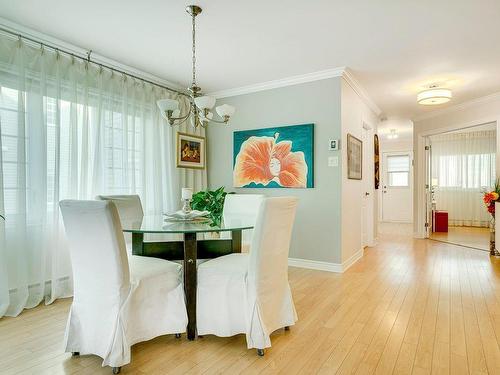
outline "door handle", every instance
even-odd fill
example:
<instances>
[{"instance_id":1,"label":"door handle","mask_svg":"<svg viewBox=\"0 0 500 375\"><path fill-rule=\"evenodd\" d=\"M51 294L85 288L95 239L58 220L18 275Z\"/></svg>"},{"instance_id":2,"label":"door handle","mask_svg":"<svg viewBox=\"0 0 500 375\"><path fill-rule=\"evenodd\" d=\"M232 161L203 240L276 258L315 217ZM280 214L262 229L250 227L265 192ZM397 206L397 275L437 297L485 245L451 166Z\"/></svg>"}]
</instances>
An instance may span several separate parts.
<instances>
[{"instance_id":1,"label":"door handle","mask_svg":"<svg viewBox=\"0 0 500 375\"><path fill-rule=\"evenodd\" d=\"M369 196L371 194L369 192L365 192L365 196Z\"/></svg>"}]
</instances>

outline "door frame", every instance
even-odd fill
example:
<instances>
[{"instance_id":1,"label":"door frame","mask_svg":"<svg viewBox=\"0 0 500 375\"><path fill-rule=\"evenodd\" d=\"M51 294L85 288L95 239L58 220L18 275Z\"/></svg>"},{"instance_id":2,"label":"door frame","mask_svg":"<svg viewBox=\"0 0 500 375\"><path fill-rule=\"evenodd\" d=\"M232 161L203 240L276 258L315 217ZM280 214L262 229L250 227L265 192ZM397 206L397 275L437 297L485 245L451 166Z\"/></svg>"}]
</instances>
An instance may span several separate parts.
<instances>
[{"instance_id":1,"label":"door frame","mask_svg":"<svg viewBox=\"0 0 500 375\"><path fill-rule=\"evenodd\" d=\"M379 222L396 223L412 223L413 219L411 217L409 221L384 220L383 211L384 207L383 190L384 190L383 186L387 186L386 181L387 176L386 173L386 163L385 163L387 155L409 155L410 161L409 179L410 199L414 200L413 199L414 178L413 171L413 150L402 150L400 151L389 151L381 153L381 159L382 159L380 171L381 175L380 203L379 214ZM413 215L413 201L412 203L412 217Z\"/></svg>"},{"instance_id":2,"label":"door frame","mask_svg":"<svg viewBox=\"0 0 500 375\"><path fill-rule=\"evenodd\" d=\"M367 247L372 247L376 245L376 210L374 176L374 130L372 126L365 121L362 121L362 136L361 136L363 143L362 166L363 170L361 184L362 182L362 195L361 199L367 199L361 205L360 219L362 220L361 225L361 244L362 248ZM363 205L366 203L365 207L367 212L363 212ZM365 230L366 232L366 242L365 239ZM368 192L368 196L364 195Z\"/></svg>"},{"instance_id":3,"label":"door frame","mask_svg":"<svg viewBox=\"0 0 500 375\"><path fill-rule=\"evenodd\" d=\"M417 156L415 163L417 170L417 177L414 181L414 238L428 238L428 231L426 225L428 214L427 210L426 187L430 182L428 180L428 171L426 167L426 151L425 153L426 140L429 136L436 135L469 128L488 124L491 123L496 123L496 134L497 150L500 143L500 117L495 116L482 119L425 131L417 134L414 138L414 144L417 150ZM500 168L500 152L497 152L495 161L496 163L496 177L499 178Z\"/></svg>"}]
</instances>

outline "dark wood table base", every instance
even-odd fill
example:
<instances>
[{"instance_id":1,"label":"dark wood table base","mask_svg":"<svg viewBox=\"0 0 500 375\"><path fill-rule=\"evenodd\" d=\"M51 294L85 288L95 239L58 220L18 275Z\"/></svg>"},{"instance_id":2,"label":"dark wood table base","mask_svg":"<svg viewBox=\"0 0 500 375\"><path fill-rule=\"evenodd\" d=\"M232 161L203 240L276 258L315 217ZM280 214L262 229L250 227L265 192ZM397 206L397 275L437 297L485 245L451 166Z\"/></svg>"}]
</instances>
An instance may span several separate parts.
<instances>
[{"instance_id":1,"label":"dark wood table base","mask_svg":"<svg viewBox=\"0 0 500 375\"><path fill-rule=\"evenodd\" d=\"M209 259L214 258L232 253L241 253L242 230L231 231L232 235L232 239L222 240L196 240L196 233L184 233L184 241L160 242L144 242L144 233L132 233L132 253L136 255L154 257L170 260L184 260L183 264L184 268L184 287L188 319L187 334L188 340L195 340L197 335L196 328L196 304L197 282L197 259Z\"/></svg>"}]
</instances>

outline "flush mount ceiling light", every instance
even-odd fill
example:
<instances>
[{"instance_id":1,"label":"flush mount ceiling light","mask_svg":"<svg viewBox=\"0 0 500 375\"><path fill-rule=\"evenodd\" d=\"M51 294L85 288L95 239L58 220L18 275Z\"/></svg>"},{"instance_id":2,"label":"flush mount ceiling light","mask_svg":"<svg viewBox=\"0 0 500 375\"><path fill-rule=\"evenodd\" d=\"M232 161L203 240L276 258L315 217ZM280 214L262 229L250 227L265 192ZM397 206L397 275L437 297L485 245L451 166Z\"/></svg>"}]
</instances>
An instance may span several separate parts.
<instances>
[{"instance_id":1,"label":"flush mount ceiling light","mask_svg":"<svg viewBox=\"0 0 500 375\"><path fill-rule=\"evenodd\" d=\"M396 129L390 129L390 134L387 135L387 138L390 139L396 139L398 138L398 134L396 134Z\"/></svg>"},{"instance_id":2,"label":"flush mount ceiling light","mask_svg":"<svg viewBox=\"0 0 500 375\"><path fill-rule=\"evenodd\" d=\"M196 128L199 126L206 127L209 122L222 123L227 124L230 118L235 112L235 108L227 104L224 104L215 108L216 112L220 116L221 120L217 120L213 119L213 114L210 110L215 106L216 98L208 96L203 96L201 92L201 88L197 86L196 81L196 26L195 19L202 11L201 7L194 5L190 5L186 7L186 12L191 15L192 21L192 83L190 88L188 88L189 94L189 108L186 114L181 114L178 100L166 99L158 100L157 104L163 116L171 126L180 125L190 118L192 127Z\"/></svg>"},{"instance_id":3,"label":"flush mount ceiling light","mask_svg":"<svg viewBox=\"0 0 500 375\"><path fill-rule=\"evenodd\" d=\"M417 96L417 102L422 105L437 105L449 102L452 97L452 93L450 89L435 87L437 86L431 86L430 88L421 92Z\"/></svg>"}]
</instances>

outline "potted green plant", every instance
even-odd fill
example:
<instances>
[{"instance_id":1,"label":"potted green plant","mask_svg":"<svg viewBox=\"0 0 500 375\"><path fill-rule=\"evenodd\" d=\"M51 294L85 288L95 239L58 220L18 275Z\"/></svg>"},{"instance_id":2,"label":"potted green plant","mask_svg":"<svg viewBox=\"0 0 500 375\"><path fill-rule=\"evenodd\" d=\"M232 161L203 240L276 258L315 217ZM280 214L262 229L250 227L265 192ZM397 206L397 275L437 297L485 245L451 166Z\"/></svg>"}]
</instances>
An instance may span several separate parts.
<instances>
[{"instance_id":1,"label":"potted green plant","mask_svg":"<svg viewBox=\"0 0 500 375\"><path fill-rule=\"evenodd\" d=\"M224 203L225 197L228 193L224 191L224 186L221 187L213 191L209 190L205 191L200 191L192 195L191 205L192 209L197 210L203 211L205 210L210 212L209 217L211 221L211 226L219 226L221 223Z\"/></svg>"}]
</instances>

